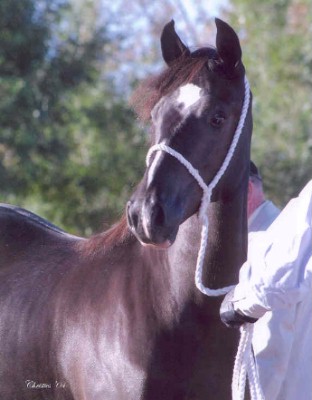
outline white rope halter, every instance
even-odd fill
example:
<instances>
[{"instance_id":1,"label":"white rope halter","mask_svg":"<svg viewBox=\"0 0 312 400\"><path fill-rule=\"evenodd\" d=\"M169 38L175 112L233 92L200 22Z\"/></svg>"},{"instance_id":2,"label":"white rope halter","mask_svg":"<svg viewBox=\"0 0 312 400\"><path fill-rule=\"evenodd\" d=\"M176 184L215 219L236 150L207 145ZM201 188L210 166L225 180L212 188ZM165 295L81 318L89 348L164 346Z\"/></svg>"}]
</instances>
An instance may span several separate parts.
<instances>
[{"instance_id":1,"label":"white rope halter","mask_svg":"<svg viewBox=\"0 0 312 400\"><path fill-rule=\"evenodd\" d=\"M146 162L147 166L149 166L152 153L156 151L162 151L166 152L177 159L186 167L189 172L196 180L203 191L203 195L199 212L199 217L202 223L201 240L197 260L195 276L195 282L198 289L204 294L210 296L219 296L225 294L236 286L230 286L219 289L210 289L204 286L202 282L202 272L207 244L209 224L207 213L207 209L211 199L212 191L220 180L227 168L232 158L239 139L242 132L248 110L250 101L250 87L247 79L245 76L245 93L243 105L239 121L227 154L218 172L208 186L207 186L197 169L194 168L191 163L175 150L162 143L152 146L147 153Z\"/></svg>"},{"instance_id":2,"label":"white rope halter","mask_svg":"<svg viewBox=\"0 0 312 400\"><path fill-rule=\"evenodd\" d=\"M180 163L184 165L189 172L195 179L203 190L203 194L199 211L199 217L202 223L201 240L196 264L195 281L196 287L204 294L208 296L220 296L229 292L235 285L217 289L211 289L203 285L202 278L204 259L208 240L209 222L207 213L207 209L211 199L212 191L218 183L225 172L232 158L243 129L250 102L250 88L246 75L244 81L245 87L244 100L239 121L227 154L219 170L208 186L206 185L198 170L193 167L191 163L175 150L168 146L162 143L156 144L151 147L147 154L146 163L149 167L151 156L155 151L164 151L177 159ZM232 386L232 394L233 400L243 400L247 373L250 383L250 392L260 396L261 391L259 383L257 374L251 371L256 371L252 357L251 338L251 332L249 328L242 327L242 333L234 368ZM252 400L262 400L263 397L252 397Z\"/></svg>"}]
</instances>

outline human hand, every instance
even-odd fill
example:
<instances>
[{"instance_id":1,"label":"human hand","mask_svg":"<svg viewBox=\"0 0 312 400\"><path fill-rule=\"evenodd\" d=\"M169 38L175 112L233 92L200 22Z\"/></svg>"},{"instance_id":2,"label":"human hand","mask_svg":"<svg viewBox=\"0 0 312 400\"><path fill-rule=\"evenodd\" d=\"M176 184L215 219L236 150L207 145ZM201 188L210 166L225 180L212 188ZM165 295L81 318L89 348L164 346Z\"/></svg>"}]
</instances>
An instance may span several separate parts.
<instances>
[{"instance_id":1,"label":"human hand","mask_svg":"<svg viewBox=\"0 0 312 400\"><path fill-rule=\"evenodd\" d=\"M255 323L258 319L246 315L241 312L234 309L234 289L232 289L225 297L221 305L220 310L220 317L222 321L227 327L234 328L240 328L240 326L246 323Z\"/></svg>"}]
</instances>

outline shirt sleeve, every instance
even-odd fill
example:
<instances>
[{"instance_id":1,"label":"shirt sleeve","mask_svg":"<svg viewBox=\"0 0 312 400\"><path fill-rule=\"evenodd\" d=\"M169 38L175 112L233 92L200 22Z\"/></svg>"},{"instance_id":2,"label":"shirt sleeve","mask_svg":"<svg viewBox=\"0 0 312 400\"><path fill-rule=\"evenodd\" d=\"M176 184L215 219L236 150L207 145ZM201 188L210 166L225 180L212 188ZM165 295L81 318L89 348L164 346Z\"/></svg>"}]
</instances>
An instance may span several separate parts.
<instances>
[{"instance_id":1,"label":"shirt sleeve","mask_svg":"<svg viewBox=\"0 0 312 400\"><path fill-rule=\"evenodd\" d=\"M248 253L248 259L241 270L239 283L234 291L234 309L254 318L259 318L267 311L287 307L291 304L298 303L307 295L311 295L312 281L312 230L311 226L312 212L312 181L310 181L297 198L291 200L276 220L272 224L267 231L256 234L250 242Z\"/></svg>"}]
</instances>

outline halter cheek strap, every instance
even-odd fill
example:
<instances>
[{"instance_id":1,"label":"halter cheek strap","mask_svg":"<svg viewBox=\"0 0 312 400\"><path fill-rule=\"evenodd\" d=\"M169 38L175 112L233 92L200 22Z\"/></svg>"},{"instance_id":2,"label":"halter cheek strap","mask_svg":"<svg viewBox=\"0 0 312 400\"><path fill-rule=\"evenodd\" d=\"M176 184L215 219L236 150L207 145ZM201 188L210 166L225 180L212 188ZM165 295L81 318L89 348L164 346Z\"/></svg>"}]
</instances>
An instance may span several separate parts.
<instances>
[{"instance_id":1,"label":"halter cheek strap","mask_svg":"<svg viewBox=\"0 0 312 400\"><path fill-rule=\"evenodd\" d=\"M227 168L232 158L243 129L250 102L250 87L247 79L245 76L245 92L243 105L239 121L227 154L219 170L209 185L206 185L198 170L193 167L191 163L175 150L168 146L162 143L152 146L147 153L146 163L149 167L152 154L157 151L164 151L177 159L180 163L184 165L189 172L195 179L203 190L203 194L199 211L199 217L202 223L201 239L200 246L197 258L195 277L195 282L198 289L204 294L210 296L218 296L226 294L226 293L235 286L230 286L218 289L210 289L204 286L202 282L202 274L205 254L207 245L208 237L209 223L207 213L207 209L211 199L212 191L220 180Z\"/></svg>"}]
</instances>

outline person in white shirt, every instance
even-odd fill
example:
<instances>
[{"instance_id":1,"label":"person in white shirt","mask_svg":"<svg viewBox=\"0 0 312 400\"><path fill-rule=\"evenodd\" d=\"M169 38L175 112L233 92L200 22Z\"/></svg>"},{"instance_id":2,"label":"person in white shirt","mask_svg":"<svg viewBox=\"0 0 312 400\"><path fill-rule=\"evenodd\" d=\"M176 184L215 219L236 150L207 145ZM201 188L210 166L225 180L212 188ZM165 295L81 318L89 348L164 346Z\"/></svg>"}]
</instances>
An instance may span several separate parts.
<instances>
[{"instance_id":1,"label":"person in white shirt","mask_svg":"<svg viewBox=\"0 0 312 400\"><path fill-rule=\"evenodd\" d=\"M250 165L250 173L248 187L248 201L247 205L248 225L248 232L255 232L262 231L266 230L280 213L280 209L275 206L271 201L266 199L264 192L262 178L255 164L251 160Z\"/></svg>"},{"instance_id":2,"label":"person in white shirt","mask_svg":"<svg viewBox=\"0 0 312 400\"><path fill-rule=\"evenodd\" d=\"M246 322L255 322L254 336L252 342L262 390L266 400L312 400L312 239L312 179L304 188L297 198L292 199L266 231L252 233L249 240L248 259L241 269L239 283L225 298L220 309L221 318L227 326L237 327Z\"/></svg>"}]
</instances>

